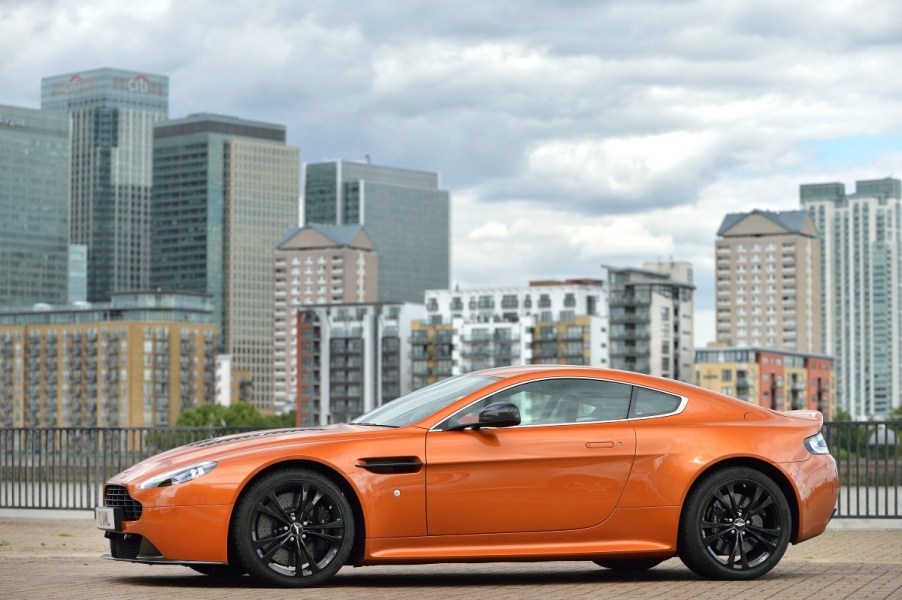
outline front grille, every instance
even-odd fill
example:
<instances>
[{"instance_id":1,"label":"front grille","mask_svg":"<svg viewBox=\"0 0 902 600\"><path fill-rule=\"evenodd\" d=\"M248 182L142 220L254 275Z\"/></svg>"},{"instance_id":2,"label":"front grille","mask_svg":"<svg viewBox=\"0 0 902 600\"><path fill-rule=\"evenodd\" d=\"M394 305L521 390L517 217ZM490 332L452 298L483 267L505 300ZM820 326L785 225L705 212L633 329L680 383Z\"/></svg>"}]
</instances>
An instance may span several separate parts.
<instances>
[{"instance_id":1,"label":"front grille","mask_svg":"<svg viewBox=\"0 0 902 600\"><path fill-rule=\"evenodd\" d=\"M113 485L107 485L104 491L104 505L108 507L121 507L123 510L123 520L132 521L136 521L141 517L142 511L142 504L129 496L127 488L123 486Z\"/></svg>"},{"instance_id":2,"label":"front grille","mask_svg":"<svg viewBox=\"0 0 902 600\"><path fill-rule=\"evenodd\" d=\"M111 554L113 558L128 559L134 559L138 557L142 544L143 539L141 535L127 534L112 534L110 537Z\"/></svg>"}]
</instances>

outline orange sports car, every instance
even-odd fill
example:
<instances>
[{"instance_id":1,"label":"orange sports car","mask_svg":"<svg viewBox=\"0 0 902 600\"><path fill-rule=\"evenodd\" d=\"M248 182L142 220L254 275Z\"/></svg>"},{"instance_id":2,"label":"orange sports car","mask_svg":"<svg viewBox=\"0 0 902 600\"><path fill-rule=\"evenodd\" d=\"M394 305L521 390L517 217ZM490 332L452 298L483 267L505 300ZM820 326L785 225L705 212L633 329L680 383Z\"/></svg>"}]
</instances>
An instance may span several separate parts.
<instances>
[{"instance_id":1,"label":"orange sports car","mask_svg":"<svg viewBox=\"0 0 902 600\"><path fill-rule=\"evenodd\" d=\"M104 488L104 506L96 508L98 527L107 531L112 559L154 564L179 564L216 577L248 574L266 585L303 587L322 584L345 565L491 561L589 560L609 569L644 570L676 555L693 571L706 578L743 580L759 577L774 567L789 546L822 533L833 513L838 491L837 470L821 435L822 415L814 411L776 412L683 383L633 373L580 367L531 366L493 369L457 376L411 393L346 424L248 433L201 441L157 455L112 478Z\"/></svg>"}]
</instances>

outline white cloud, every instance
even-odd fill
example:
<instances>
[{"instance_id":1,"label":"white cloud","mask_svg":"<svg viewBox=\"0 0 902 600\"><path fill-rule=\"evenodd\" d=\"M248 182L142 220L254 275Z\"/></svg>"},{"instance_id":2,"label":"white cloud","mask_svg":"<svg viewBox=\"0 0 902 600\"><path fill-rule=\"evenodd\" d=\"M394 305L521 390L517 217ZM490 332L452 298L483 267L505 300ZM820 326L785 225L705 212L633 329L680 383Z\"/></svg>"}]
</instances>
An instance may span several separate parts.
<instances>
[{"instance_id":1,"label":"white cloud","mask_svg":"<svg viewBox=\"0 0 902 600\"><path fill-rule=\"evenodd\" d=\"M0 104L38 106L42 76L107 66L169 74L172 116L207 111L287 124L290 143L301 146L305 161L371 156L379 164L440 171L453 199L453 278L469 285L520 284L531 279L602 275L601 263L631 264L663 257L694 263L699 312L712 308L714 235L725 213L762 208L781 210L798 208L798 184L902 175L902 151L888 150L868 165L822 162L809 143L855 136L897 136L902 125L902 80L892 76L902 60L902 4L891 0L824 2L820 0L699 0L676 3L666 0L555 3L506 0L424 6L392 0L376 2L274 0L254 6L238 0L125 3L108 0L6 0L0 3Z\"/></svg>"},{"instance_id":2,"label":"white cloud","mask_svg":"<svg viewBox=\"0 0 902 600\"><path fill-rule=\"evenodd\" d=\"M716 145L715 136L709 132L674 131L657 135L592 139L574 141L560 140L542 143L528 155L528 164L531 177L549 182L567 191L597 194L601 196L610 194L639 201L649 190L666 184L669 178L682 178L684 172L695 163L704 162Z\"/></svg>"},{"instance_id":3,"label":"white cloud","mask_svg":"<svg viewBox=\"0 0 902 600\"><path fill-rule=\"evenodd\" d=\"M504 240L508 239L508 227L504 224L492 221L490 221L471 231L467 236L468 239L473 241L492 240Z\"/></svg>"}]
</instances>

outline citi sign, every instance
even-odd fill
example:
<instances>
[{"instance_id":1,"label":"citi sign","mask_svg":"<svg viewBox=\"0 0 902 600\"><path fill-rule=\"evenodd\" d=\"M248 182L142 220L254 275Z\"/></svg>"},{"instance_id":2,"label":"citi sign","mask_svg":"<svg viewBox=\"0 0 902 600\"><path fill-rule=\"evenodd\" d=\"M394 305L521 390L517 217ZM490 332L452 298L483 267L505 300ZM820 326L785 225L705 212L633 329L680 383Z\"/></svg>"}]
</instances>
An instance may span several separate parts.
<instances>
[{"instance_id":1,"label":"citi sign","mask_svg":"<svg viewBox=\"0 0 902 600\"><path fill-rule=\"evenodd\" d=\"M126 86L129 91L139 93L148 93L150 89L150 84L147 76L140 74L127 82Z\"/></svg>"},{"instance_id":2,"label":"citi sign","mask_svg":"<svg viewBox=\"0 0 902 600\"><path fill-rule=\"evenodd\" d=\"M83 81L80 74L75 74L64 84L63 88L65 94L73 93L77 93L83 90Z\"/></svg>"}]
</instances>

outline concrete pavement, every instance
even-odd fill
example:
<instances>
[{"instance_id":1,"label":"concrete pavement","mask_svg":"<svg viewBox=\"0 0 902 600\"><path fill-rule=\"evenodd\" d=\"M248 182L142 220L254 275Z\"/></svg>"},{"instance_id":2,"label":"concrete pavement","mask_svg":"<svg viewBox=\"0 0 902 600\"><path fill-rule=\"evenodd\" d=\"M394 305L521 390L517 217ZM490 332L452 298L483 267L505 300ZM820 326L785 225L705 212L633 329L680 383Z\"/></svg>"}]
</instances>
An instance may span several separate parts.
<instances>
[{"instance_id":1,"label":"concrete pavement","mask_svg":"<svg viewBox=\"0 0 902 600\"><path fill-rule=\"evenodd\" d=\"M902 599L902 529L893 521L872 523L873 529L850 528L855 522L835 521L824 535L789 549L783 560L768 576L752 582L713 582L701 580L674 558L645 573L627 574L602 569L589 562L454 564L344 568L330 585L311 592L258 588L247 577L228 582L209 578L179 566L150 566L100 560L99 555L108 551L106 540L85 511L0 511L0 597L5 599L60 598L188 598L195 600L231 598L299 598L301 594L316 594L316 598L468 598L519 598L540 596L544 599L594 597L634 599L665 597L669 600L742 597L757 600L780 598L824 600L843 598Z\"/></svg>"}]
</instances>

